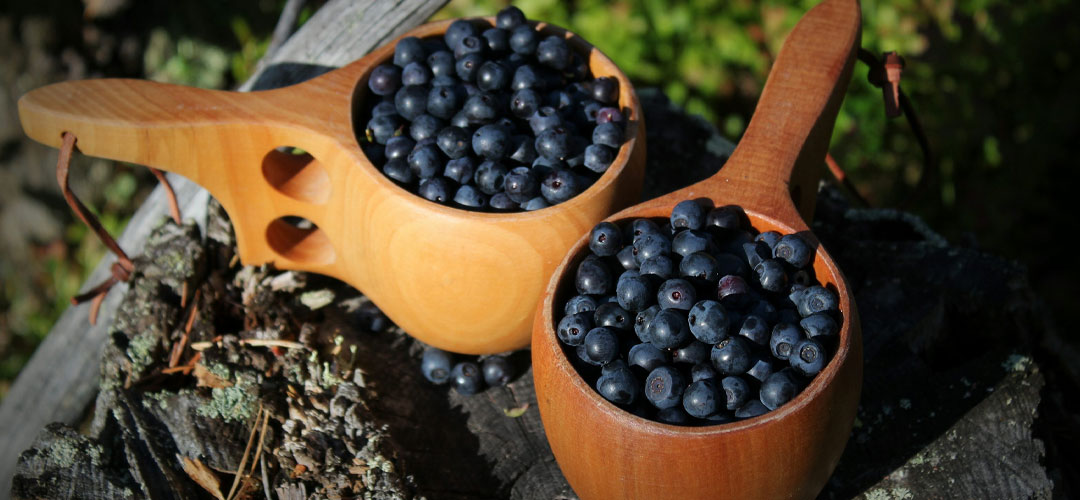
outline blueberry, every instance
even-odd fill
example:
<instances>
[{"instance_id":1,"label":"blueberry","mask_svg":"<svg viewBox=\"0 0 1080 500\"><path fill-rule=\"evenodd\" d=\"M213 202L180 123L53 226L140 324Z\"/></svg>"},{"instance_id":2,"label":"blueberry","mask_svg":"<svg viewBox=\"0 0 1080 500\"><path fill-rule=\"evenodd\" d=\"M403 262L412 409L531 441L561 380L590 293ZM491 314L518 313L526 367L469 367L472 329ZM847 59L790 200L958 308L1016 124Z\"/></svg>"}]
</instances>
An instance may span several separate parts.
<instances>
[{"instance_id":1,"label":"blueberry","mask_svg":"<svg viewBox=\"0 0 1080 500\"><path fill-rule=\"evenodd\" d=\"M405 136L395 136L386 141L385 154L387 160L399 159L403 160L407 159L408 154L414 149L416 142L410 138Z\"/></svg>"},{"instance_id":2,"label":"blueberry","mask_svg":"<svg viewBox=\"0 0 1080 500\"><path fill-rule=\"evenodd\" d=\"M562 89L555 89L548 92L545 99L545 104L548 106L553 107L559 110L566 110L571 106L575 104L574 100L568 92Z\"/></svg>"},{"instance_id":3,"label":"blueberry","mask_svg":"<svg viewBox=\"0 0 1080 500\"><path fill-rule=\"evenodd\" d=\"M727 275L720 278L718 284L717 295L719 299L724 299L728 297L740 295L745 295L750 292L750 288L742 277L737 275Z\"/></svg>"},{"instance_id":4,"label":"blueberry","mask_svg":"<svg viewBox=\"0 0 1080 500\"><path fill-rule=\"evenodd\" d=\"M802 333L800 328L790 323L778 323L773 329L770 339L769 344L770 351L775 358L782 360L788 360L793 351L794 347L803 337Z\"/></svg>"},{"instance_id":5,"label":"blueberry","mask_svg":"<svg viewBox=\"0 0 1080 500\"><path fill-rule=\"evenodd\" d=\"M592 138L593 143L607 146L618 149L622 145L624 138L624 133L621 127L613 123L605 123L596 126L593 131Z\"/></svg>"},{"instance_id":6,"label":"blueberry","mask_svg":"<svg viewBox=\"0 0 1080 500\"><path fill-rule=\"evenodd\" d=\"M522 209L529 211L537 210L545 208L551 205L548 202L544 197L539 196L531 199L527 202L521 205Z\"/></svg>"},{"instance_id":7,"label":"blueberry","mask_svg":"<svg viewBox=\"0 0 1080 500\"><path fill-rule=\"evenodd\" d=\"M505 385L511 381L514 375L514 370L507 357L496 355L485 358L481 366L485 383L489 386L496 387Z\"/></svg>"},{"instance_id":8,"label":"blueberry","mask_svg":"<svg viewBox=\"0 0 1080 500\"><path fill-rule=\"evenodd\" d=\"M470 35L461 39L456 46L452 47L455 57L459 60L468 55L471 54L483 55L485 50L487 47L487 42L479 35Z\"/></svg>"},{"instance_id":9,"label":"blueberry","mask_svg":"<svg viewBox=\"0 0 1080 500\"><path fill-rule=\"evenodd\" d=\"M482 34L482 37L487 44L488 52L495 54L503 54L509 51L509 34L508 30L497 28L486 29Z\"/></svg>"},{"instance_id":10,"label":"blueberry","mask_svg":"<svg viewBox=\"0 0 1080 500\"><path fill-rule=\"evenodd\" d=\"M728 205L711 209L706 216L705 225L711 228L723 230L734 231L739 230L742 226L742 222L745 216L742 210L737 207Z\"/></svg>"},{"instance_id":11,"label":"blueberry","mask_svg":"<svg viewBox=\"0 0 1080 500\"><path fill-rule=\"evenodd\" d=\"M569 151L568 142L568 133L566 129L560 126L556 126L547 129L537 135L534 146L538 155L545 158L552 159L560 159L565 158Z\"/></svg>"},{"instance_id":12,"label":"blueberry","mask_svg":"<svg viewBox=\"0 0 1080 500\"><path fill-rule=\"evenodd\" d=\"M773 373L777 370L776 366L771 362L768 355L757 355L753 361L751 368L745 374L760 382L764 381Z\"/></svg>"},{"instance_id":13,"label":"blueberry","mask_svg":"<svg viewBox=\"0 0 1080 500\"><path fill-rule=\"evenodd\" d=\"M806 289L802 296L802 300L796 303L800 315L806 317L816 313L827 311L834 311L838 310L838 299L836 294L822 286L816 285Z\"/></svg>"},{"instance_id":14,"label":"blueberry","mask_svg":"<svg viewBox=\"0 0 1080 500\"><path fill-rule=\"evenodd\" d=\"M461 40L467 36L476 36L479 32L476 26L469 21L464 19L458 19L451 23L444 35L444 39L447 47L453 49Z\"/></svg>"},{"instance_id":15,"label":"blueberry","mask_svg":"<svg viewBox=\"0 0 1080 500\"><path fill-rule=\"evenodd\" d=\"M744 419L751 418L763 415L770 410L757 399L751 399L741 407L734 412L735 417Z\"/></svg>"},{"instance_id":16,"label":"blueberry","mask_svg":"<svg viewBox=\"0 0 1080 500\"><path fill-rule=\"evenodd\" d=\"M659 410L656 414L656 419L663 423L674 425L687 425L690 421L690 417L682 407L677 405Z\"/></svg>"},{"instance_id":17,"label":"blueberry","mask_svg":"<svg viewBox=\"0 0 1080 500\"><path fill-rule=\"evenodd\" d=\"M648 307L651 295L651 287L649 281L645 278L639 276L624 280L617 283L616 294L620 306L629 311L640 311Z\"/></svg>"},{"instance_id":18,"label":"blueberry","mask_svg":"<svg viewBox=\"0 0 1080 500\"><path fill-rule=\"evenodd\" d=\"M635 257L633 246L629 245L624 247L618 252L616 254L616 259L624 269L638 269L638 263Z\"/></svg>"},{"instance_id":19,"label":"blueberry","mask_svg":"<svg viewBox=\"0 0 1080 500\"><path fill-rule=\"evenodd\" d=\"M706 379L714 379L718 378L718 375L713 367L712 368L711 362L705 362L694 365L691 369L691 377L692 381L696 381Z\"/></svg>"},{"instance_id":20,"label":"blueberry","mask_svg":"<svg viewBox=\"0 0 1080 500\"><path fill-rule=\"evenodd\" d=\"M648 219L636 219L631 223L630 230L630 237L631 241L635 242L649 234L659 235L663 236L664 235L657 224Z\"/></svg>"},{"instance_id":21,"label":"blueberry","mask_svg":"<svg viewBox=\"0 0 1080 500\"><path fill-rule=\"evenodd\" d=\"M509 152L509 158L514 161L522 164L526 166L534 162L538 157L534 147L532 136L522 135L516 135L511 137ZM538 180L541 176L539 172L530 169L533 178Z\"/></svg>"},{"instance_id":22,"label":"blueberry","mask_svg":"<svg viewBox=\"0 0 1080 500\"><path fill-rule=\"evenodd\" d=\"M455 63L455 59L451 51L444 50L438 50L428 55L427 59L427 63L434 78L442 76L456 77Z\"/></svg>"},{"instance_id":23,"label":"blueberry","mask_svg":"<svg viewBox=\"0 0 1080 500\"><path fill-rule=\"evenodd\" d=\"M750 343L741 337L737 336L731 336L714 346L711 352L711 361L718 372L728 375L736 375L745 373L751 367L752 357L752 352Z\"/></svg>"},{"instance_id":24,"label":"blueberry","mask_svg":"<svg viewBox=\"0 0 1080 500\"><path fill-rule=\"evenodd\" d=\"M423 114L416 117L412 122L409 129L410 137L419 142L425 139L436 137L439 131L445 128L445 123L440 119L429 114Z\"/></svg>"},{"instance_id":25,"label":"blueberry","mask_svg":"<svg viewBox=\"0 0 1080 500\"><path fill-rule=\"evenodd\" d=\"M423 351L421 366L421 370L425 378L431 382L440 385L447 383L449 381L452 368L452 354L448 352L432 347L428 347Z\"/></svg>"},{"instance_id":26,"label":"blueberry","mask_svg":"<svg viewBox=\"0 0 1080 500\"><path fill-rule=\"evenodd\" d=\"M684 408L689 415L699 418L704 418L714 413L719 410L719 398L716 385L713 379L705 379L693 382L684 390L682 403Z\"/></svg>"},{"instance_id":27,"label":"blueberry","mask_svg":"<svg viewBox=\"0 0 1080 500\"><path fill-rule=\"evenodd\" d=\"M790 280L792 284L796 284L804 286L810 286L818 282L814 276L814 271L812 267L806 267L804 268L795 270L791 275L791 279Z\"/></svg>"},{"instance_id":28,"label":"blueberry","mask_svg":"<svg viewBox=\"0 0 1080 500\"><path fill-rule=\"evenodd\" d=\"M481 163L476 169L474 176L475 186L482 192L486 194L491 195L503 190L505 177L508 172L507 168L499 162L487 160Z\"/></svg>"},{"instance_id":29,"label":"blueberry","mask_svg":"<svg viewBox=\"0 0 1080 500\"><path fill-rule=\"evenodd\" d=\"M368 85L372 92L378 95L383 96L392 95L401 87L402 81L402 73L401 68L392 65L384 64L373 69L368 80Z\"/></svg>"},{"instance_id":30,"label":"blueberry","mask_svg":"<svg viewBox=\"0 0 1080 500\"><path fill-rule=\"evenodd\" d=\"M526 17L520 9L514 6L508 6L499 11L496 16L496 27L502 29L511 30L521 25L526 24Z\"/></svg>"},{"instance_id":31,"label":"blueberry","mask_svg":"<svg viewBox=\"0 0 1080 500\"><path fill-rule=\"evenodd\" d=\"M559 203L567 200L579 194L584 188L582 179L568 170L562 169L556 169L546 176L542 182L540 190L544 199L551 203Z\"/></svg>"},{"instance_id":32,"label":"blueberry","mask_svg":"<svg viewBox=\"0 0 1080 500\"><path fill-rule=\"evenodd\" d=\"M435 176L444 166L445 162L444 157L438 147L433 144L427 144L425 145L419 145L408 155L407 160L408 164L414 175L422 179Z\"/></svg>"},{"instance_id":33,"label":"blueberry","mask_svg":"<svg viewBox=\"0 0 1080 500\"><path fill-rule=\"evenodd\" d=\"M608 256L615 255L621 247L621 232L615 224L605 221L597 224L592 230L590 234L589 247L592 252L601 256Z\"/></svg>"},{"instance_id":34,"label":"blueberry","mask_svg":"<svg viewBox=\"0 0 1080 500\"><path fill-rule=\"evenodd\" d=\"M788 289L787 276L783 265L780 261L773 259L767 259L760 262L754 269L761 287L765 290L773 292L780 292Z\"/></svg>"},{"instance_id":35,"label":"blueberry","mask_svg":"<svg viewBox=\"0 0 1080 500\"><path fill-rule=\"evenodd\" d=\"M693 338L688 326L685 314L681 311L674 309L662 309L653 318L648 327L646 335L651 343L660 349L673 349L684 345Z\"/></svg>"},{"instance_id":36,"label":"blueberry","mask_svg":"<svg viewBox=\"0 0 1080 500\"><path fill-rule=\"evenodd\" d=\"M422 41L418 38L414 37L406 37L399 40L395 47L393 61L395 65L404 68L410 63L415 62L423 62L426 56Z\"/></svg>"},{"instance_id":37,"label":"blueberry","mask_svg":"<svg viewBox=\"0 0 1080 500\"><path fill-rule=\"evenodd\" d=\"M776 231L767 231L759 234L754 238L754 242L762 242L767 245L771 254L776 245L778 244L783 235Z\"/></svg>"},{"instance_id":38,"label":"blueberry","mask_svg":"<svg viewBox=\"0 0 1080 500\"><path fill-rule=\"evenodd\" d=\"M689 278L695 278L702 281L717 282L720 277L720 270L716 259L711 255L705 252L696 252L686 256L680 263L679 268L680 275Z\"/></svg>"},{"instance_id":39,"label":"blueberry","mask_svg":"<svg viewBox=\"0 0 1080 500\"><path fill-rule=\"evenodd\" d=\"M526 24L522 24L511 29L511 34L509 42L511 50L516 53L524 55L531 55L535 53L539 40L539 35L532 27Z\"/></svg>"},{"instance_id":40,"label":"blueberry","mask_svg":"<svg viewBox=\"0 0 1080 500\"><path fill-rule=\"evenodd\" d=\"M676 309L689 311L696 301L696 292L694 286L685 280L676 278L667 280L660 285L657 294L657 302L662 309Z\"/></svg>"},{"instance_id":41,"label":"blueberry","mask_svg":"<svg viewBox=\"0 0 1080 500\"><path fill-rule=\"evenodd\" d=\"M385 144L394 136L401 124L400 119L397 115L381 115L373 118L368 122L366 128L370 133L375 142L379 144Z\"/></svg>"},{"instance_id":42,"label":"blueberry","mask_svg":"<svg viewBox=\"0 0 1080 500\"><path fill-rule=\"evenodd\" d=\"M649 329L653 320L661 310L658 305L652 305L643 310L640 311L636 314L634 322L634 331L638 338L643 342L651 342L651 337L649 334Z\"/></svg>"},{"instance_id":43,"label":"blueberry","mask_svg":"<svg viewBox=\"0 0 1080 500\"><path fill-rule=\"evenodd\" d=\"M651 371L645 381L645 395L649 402L657 408L661 409L673 407L681 402L686 383L684 376L673 367L664 365Z\"/></svg>"},{"instance_id":44,"label":"blueberry","mask_svg":"<svg viewBox=\"0 0 1080 500\"><path fill-rule=\"evenodd\" d=\"M597 173L604 173L610 166L615 158L616 150L603 145L595 144L591 144L585 148L583 165L588 169Z\"/></svg>"},{"instance_id":45,"label":"blueberry","mask_svg":"<svg viewBox=\"0 0 1080 500\"><path fill-rule=\"evenodd\" d=\"M634 241L633 246L635 258L639 264L650 258L659 255L669 255L671 251L671 244L669 239L659 234L650 233L642 236Z\"/></svg>"},{"instance_id":46,"label":"blueberry","mask_svg":"<svg viewBox=\"0 0 1080 500\"><path fill-rule=\"evenodd\" d=\"M472 362L465 361L457 363L452 369L451 374L451 385L459 394L466 395L472 395L481 391L483 387L483 376L479 366Z\"/></svg>"},{"instance_id":47,"label":"blueberry","mask_svg":"<svg viewBox=\"0 0 1080 500\"><path fill-rule=\"evenodd\" d=\"M588 365L598 367L603 365L596 361L592 360L589 356L586 348L583 342L575 348L575 353L578 359Z\"/></svg>"},{"instance_id":48,"label":"blueberry","mask_svg":"<svg viewBox=\"0 0 1080 500\"><path fill-rule=\"evenodd\" d=\"M682 230L677 233L672 240L672 251L684 257L697 252L704 252L710 250L712 238L708 234L701 231L693 230Z\"/></svg>"},{"instance_id":49,"label":"blueberry","mask_svg":"<svg viewBox=\"0 0 1080 500\"><path fill-rule=\"evenodd\" d=\"M745 260L733 254L724 252L713 255L716 260L719 274L723 276L733 275L745 278L750 275L750 268L747 267Z\"/></svg>"},{"instance_id":50,"label":"blueberry","mask_svg":"<svg viewBox=\"0 0 1080 500\"><path fill-rule=\"evenodd\" d=\"M630 405L636 401L640 393L640 383L627 366L621 359L609 363L603 367L601 376L597 379L596 389L603 397L614 404L623 405Z\"/></svg>"},{"instance_id":51,"label":"blueberry","mask_svg":"<svg viewBox=\"0 0 1080 500\"><path fill-rule=\"evenodd\" d=\"M504 189L508 197L513 201L518 204L526 202L535 196L539 193L539 185L538 180L533 172L528 167L517 167L509 172L503 172L504 177L500 183L490 184L490 187L496 189ZM478 169L477 174L478 177L477 182L480 186L480 172ZM493 181L498 181L498 179L493 179Z\"/></svg>"},{"instance_id":52,"label":"blueberry","mask_svg":"<svg viewBox=\"0 0 1080 500\"><path fill-rule=\"evenodd\" d=\"M596 124L613 123L621 123L624 121L624 117L618 108L610 107L601 107L596 114Z\"/></svg>"},{"instance_id":53,"label":"blueberry","mask_svg":"<svg viewBox=\"0 0 1080 500\"><path fill-rule=\"evenodd\" d=\"M700 204L693 200L684 200L676 205L673 209L670 218L671 227L677 229L690 229L695 230L700 229L704 226L705 218L705 213L704 209Z\"/></svg>"},{"instance_id":54,"label":"blueberry","mask_svg":"<svg viewBox=\"0 0 1080 500\"><path fill-rule=\"evenodd\" d=\"M699 340L707 344L716 344L727 338L730 321L730 315L720 303L710 300L703 300L696 303L690 310L688 316L688 324L693 335Z\"/></svg>"},{"instance_id":55,"label":"blueberry","mask_svg":"<svg viewBox=\"0 0 1080 500\"><path fill-rule=\"evenodd\" d=\"M821 337L825 338L832 337L838 334L839 330L839 325L831 315L823 312L813 314L802 319L799 323L808 338L814 338Z\"/></svg>"},{"instance_id":56,"label":"blueberry","mask_svg":"<svg viewBox=\"0 0 1080 500\"><path fill-rule=\"evenodd\" d=\"M493 61L487 61L481 65L476 74L476 83L479 89L483 91L489 91L500 90L508 87L512 76L510 70L500 63Z\"/></svg>"},{"instance_id":57,"label":"blueberry","mask_svg":"<svg viewBox=\"0 0 1080 500\"><path fill-rule=\"evenodd\" d=\"M484 194L472 186L467 184L459 187L454 196L454 202L462 206L477 209L485 207L487 203L487 199Z\"/></svg>"},{"instance_id":58,"label":"blueberry","mask_svg":"<svg viewBox=\"0 0 1080 500\"><path fill-rule=\"evenodd\" d=\"M764 260L771 258L772 253L767 244L761 241L754 242L742 244L746 260L751 267L755 267Z\"/></svg>"},{"instance_id":59,"label":"blueberry","mask_svg":"<svg viewBox=\"0 0 1080 500\"><path fill-rule=\"evenodd\" d=\"M618 330L629 331L632 327L634 316L629 312L621 307L618 303L608 302L599 305L594 313L594 321L597 326L601 326L613 328Z\"/></svg>"},{"instance_id":60,"label":"blueberry","mask_svg":"<svg viewBox=\"0 0 1080 500\"><path fill-rule=\"evenodd\" d=\"M466 184L472 179L475 169L475 161L472 157L464 156L460 158L452 159L446 163L443 173L444 176L453 180L461 184Z\"/></svg>"},{"instance_id":61,"label":"blueberry","mask_svg":"<svg viewBox=\"0 0 1080 500\"><path fill-rule=\"evenodd\" d=\"M584 344L586 352L590 359L595 362L603 364L612 361L618 355L619 349L618 338L616 333L613 329L603 326L594 328L588 332L584 340Z\"/></svg>"},{"instance_id":62,"label":"blueberry","mask_svg":"<svg viewBox=\"0 0 1080 500\"><path fill-rule=\"evenodd\" d=\"M587 310L579 313L565 316L559 323L557 331L557 335L560 341L566 345L575 346L582 345L587 334L593 327L593 314Z\"/></svg>"},{"instance_id":63,"label":"blueberry","mask_svg":"<svg viewBox=\"0 0 1080 500\"><path fill-rule=\"evenodd\" d=\"M534 93L537 97L537 103L540 102L539 94L535 91L543 86L544 78L541 74L538 69L531 65L526 64L516 68L511 83L511 89L517 91L525 89L533 89Z\"/></svg>"},{"instance_id":64,"label":"blueberry","mask_svg":"<svg viewBox=\"0 0 1080 500\"><path fill-rule=\"evenodd\" d=\"M506 211L504 212L514 211L520 208L520 203L514 201L504 192L499 192L492 195L488 202L490 208L497 211Z\"/></svg>"},{"instance_id":65,"label":"blueberry","mask_svg":"<svg viewBox=\"0 0 1080 500\"><path fill-rule=\"evenodd\" d=\"M504 127L494 124L489 124L481 127L474 132L472 138L472 149L479 156L491 160L500 160L506 157L510 144L510 136Z\"/></svg>"},{"instance_id":66,"label":"blueberry","mask_svg":"<svg viewBox=\"0 0 1080 500\"><path fill-rule=\"evenodd\" d=\"M824 348L818 341L811 339L804 339L796 343L788 360L792 368L798 373L803 376L812 377L818 373L824 368L827 361L827 355Z\"/></svg>"},{"instance_id":67,"label":"blueberry","mask_svg":"<svg viewBox=\"0 0 1080 500\"><path fill-rule=\"evenodd\" d=\"M601 77L595 79L592 83L592 93L591 97L595 100L604 104L613 104L617 103L619 96L619 83L617 79L613 77Z\"/></svg>"},{"instance_id":68,"label":"blueberry","mask_svg":"<svg viewBox=\"0 0 1080 500\"><path fill-rule=\"evenodd\" d=\"M771 336L768 323L759 316L751 314L744 317L741 325L738 334L756 344L764 346L768 344Z\"/></svg>"},{"instance_id":69,"label":"blueberry","mask_svg":"<svg viewBox=\"0 0 1080 500\"><path fill-rule=\"evenodd\" d=\"M395 105L399 114L407 120L412 120L426 112L429 89L425 86L414 85L404 87L395 94Z\"/></svg>"},{"instance_id":70,"label":"blueberry","mask_svg":"<svg viewBox=\"0 0 1080 500\"><path fill-rule=\"evenodd\" d=\"M428 85L433 77L430 67L423 63L414 61L405 66L402 70L401 75L401 83L406 86L413 85Z\"/></svg>"},{"instance_id":71,"label":"blueberry","mask_svg":"<svg viewBox=\"0 0 1080 500\"><path fill-rule=\"evenodd\" d=\"M456 87L450 86L435 86L428 92L426 107L428 113L439 118L446 119L450 119L457 112L461 105L463 99L462 94Z\"/></svg>"},{"instance_id":72,"label":"blueberry","mask_svg":"<svg viewBox=\"0 0 1080 500\"><path fill-rule=\"evenodd\" d=\"M472 124L472 123L467 116L463 108L454 114L450 119L449 124L453 126L465 129L469 128Z\"/></svg>"},{"instance_id":73,"label":"blueberry","mask_svg":"<svg viewBox=\"0 0 1080 500\"><path fill-rule=\"evenodd\" d=\"M674 350L672 354L672 359L674 363L681 363L695 365L709 360L711 346L705 343L693 339L689 344L681 348Z\"/></svg>"},{"instance_id":74,"label":"blueberry","mask_svg":"<svg viewBox=\"0 0 1080 500\"><path fill-rule=\"evenodd\" d=\"M667 364L670 361L665 353L651 344L646 342L635 345L630 349L626 359L631 367L637 367L642 369L644 373L648 373L660 366Z\"/></svg>"},{"instance_id":75,"label":"blueberry","mask_svg":"<svg viewBox=\"0 0 1080 500\"><path fill-rule=\"evenodd\" d=\"M569 47L564 39L556 36L549 36L537 44L536 53L537 62L559 71L565 70L571 61L570 59L571 52Z\"/></svg>"},{"instance_id":76,"label":"blueberry","mask_svg":"<svg viewBox=\"0 0 1080 500\"><path fill-rule=\"evenodd\" d=\"M759 398L762 404L770 410L774 410L794 398L798 393L798 387L796 382L792 377L789 372L782 370L772 374L762 383L759 394Z\"/></svg>"},{"instance_id":77,"label":"blueberry","mask_svg":"<svg viewBox=\"0 0 1080 500\"><path fill-rule=\"evenodd\" d=\"M479 69L485 61L479 53L472 53L457 59L455 65L455 72L460 80L467 83L475 82Z\"/></svg>"},{"instance_id":78,"label":"blueberry","mask_svg":"<svg viewBox=\"0 0 1080 500\"><path fill-rule=\"evenodd\" d=\"M441 128L436 137L436 143L438 147L445 155L453 160L463 158L469 151L469 132L463 128L452 126ZM458 180L456 177L448 175L447 176Z\"/></svg>"},{"instance_id":79,"label":"blueberry","mask_svg":"<svg viewBox=\"0 0 1080 500\"><path fill-rule=\"evenodd\" d=\"M449 203L451 194L455 189L448 180L442 177L433 177L422 179L419 185L418 194L422 197L428 200L443 204Z\"/></svg>"},{"instance_id":80,"label":"blueberry","mask_svg":"<svg viewBox=\"0 0 1080 500\"><path fill-rule=\"evenodd\" d=\"M594 259L586 259L579 264L577 269L575 282L578 292L582 294L607 294L613 288L612 277L610 271L601 261Z\"/></svg>"},{"instance_id":81,"label":"blueberry","mask_svg":"<svg viewBox=\"0 0 1080 500\"><path fill-rule=\"evenodd\" d=\"M789 234L782 236L773 249L773 254L776 258L784 260L796 268L803 268L808 264L813 255L813 251L809 244L801 237L795 234Z\"/></svg>"},{"instance_id":82,"label":"blueberry","mask_svg":"<svg viewBox=\"0 0 1080 500\"><path fill-rule=\"evenodd\" d=\"M538 136L546 130L562 125L562 120L555 108L544 106L537 109L535 113L528 119L530 127L534 135Z\"/></svg>"},{"instance_id":83,"label":"blueberry","mask_svg":"<svg viewBox=\"0 0 1080 500\"><path fill-rule=\"evenodd\" d=\"M373 117L385 115L397 115L397 111L393 101L393 96L391 95L390 97L376 104L372 109L371 116Z\"/></svg>"},{"instance_id":84,"label":"blueberry","mask_svg":"<svg viewBox=\"0 0 1080 500\"><path fill-rule=\"evenodd\" d=\"M669 256L663 255L657 255L642 261L638 269L641 275L651 275L663 280L671 279L674 275L674 264Z\"/></svg>"},{"instance_id":85,"label":"blueberry","mask_svg":"<svg viewBox=\"0 0 1080 500\"><path fill-rule=\"evenodd\" d=\"M535 113L540 106L540 99L537 93L532 88L524 88L514 92L510 100L510 111L516 118L527 119Z\"/></svg>"},{"instance_id":86,"label":"blueberry","mask_svg":"<svg viewBox=\"0 0 1080 500\"><path fill-rule=\"evenodd\" d=\"M415 177L408 164L404 159L391 159L383 166L382 171L387 177L404 184L409 184L415 181Z\"/></svg>"},{"instance_id":87,"label":"blueberry","mask_svg":"<svg viewBox=\"0 0 1080 500\"><path fill-rule=\"evenodd\" d=\"M596 299L588 295L576 295L566 302L564 309L564 314L571 315L583 312L594 312L598 305Z\"/></svg>"},{"instance_id":88,"label":"blueberry","mask_svg":"<svg viewBox=\"0 0 1080 500\"><path fill-rule=\"evenodd\" d=\"M750 397L751 393L751 387L743 377L733 375L725 377L719 381L723 390L724 402L724 407L728 410L734 411L743 406Z\"/></svg>"}]
</instances>

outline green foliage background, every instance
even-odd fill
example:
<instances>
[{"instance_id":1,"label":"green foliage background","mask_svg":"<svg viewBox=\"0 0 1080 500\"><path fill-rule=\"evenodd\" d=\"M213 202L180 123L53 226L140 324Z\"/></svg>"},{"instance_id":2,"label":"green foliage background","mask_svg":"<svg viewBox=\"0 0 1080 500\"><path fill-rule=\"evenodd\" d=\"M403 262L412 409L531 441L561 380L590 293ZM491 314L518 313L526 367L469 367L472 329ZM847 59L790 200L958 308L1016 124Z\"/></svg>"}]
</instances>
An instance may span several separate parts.
<instances>
[{"instance_id":1,"label":"green foliage background","mask_svg":"<svg viewBox=\"0 0 1080 500\"><path fill-rule=\"evenodd\" d=\"M936 168L927 168L906 121L885 119L880 91L866 82L866 67L858 64L832 139L831 152L872 207L903 207L920 215L954 243L977 246L1028 263L1036 290L1062 315L1070 308L1078 275L1071 251L1061 242L1062 229L1075 227L1067 201L1080 178L1071 155L1080 116L1076 90L1080 81L1075 49L1080 46L1080 2L1057 0L1010 2L999 0L863 0L863 46L872 52L899 51L908 61L902 85L913 101L939 158ZM516 3L529 17L569 27L608 54L639 86L660 87L678 104L713 121L728 136L737 140L748 121L773 59L788 31L817 0L679 0L522 0ZM144 39L141 74L129 75L204 87L228 88L248 78L265 49L284 0L234 2L201 1L170 3L135 3L116 24ZM68 249L62 258L47 257L43 278L54 293L41 300L20 302L26 290L3 288L9 325L18 325L19 348L0 354L0 395L103 253L101 246L74 220L63 243ZM107 227L118 233L138 201L131 193L144 192L154 181L140 169L121 169L108 183L102 215ZM81 3L71 0L15 4L11 9L56 18L59 33L80 33ZM454 0L435 17L491 15L509 3L501 0ZM322 2L310 2L300 20L307 18ZM916 190L919 175L926 175L928 182Z\"/></svg>"}]
</instances>

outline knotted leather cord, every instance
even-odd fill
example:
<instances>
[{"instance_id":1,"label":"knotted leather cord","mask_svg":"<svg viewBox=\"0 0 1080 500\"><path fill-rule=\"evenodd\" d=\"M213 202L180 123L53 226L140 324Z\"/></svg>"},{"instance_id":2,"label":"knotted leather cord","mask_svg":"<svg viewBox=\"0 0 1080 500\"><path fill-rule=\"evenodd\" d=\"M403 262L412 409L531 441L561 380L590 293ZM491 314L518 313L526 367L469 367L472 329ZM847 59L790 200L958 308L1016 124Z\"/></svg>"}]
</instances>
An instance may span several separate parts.
<instances>
[{"instance_id":1,"label":"knotted leather cord","mask_svg":"<svg viewBox=\"0 0 1080 500\"><path fill-rule=\"evenodd\" d=\"M71 298L72 305L78 305L88 300L92 300L89 318L91 325L95 324L100 306L107 293L117 282L130 280L131 274L134 270L134 263L97 219L74 194L69 185L69 172L71 157L75 149L77 138L73 133L64 132L56 169L58 182L66 201L78 218L84 222L116 257L117 261L110 266L111 277L84 293ZM170 211L173 219L179 224L181 220L178 202L173 189L161 171L151 168L152 172L163 185L170 204Z\"/></svg>"},{"instance_id":2,"label":"knotted leather cord","mask_svg":"<svg viewBox=\"0 0 1080 500\"><path fill-rule=\"evenodd\" d=\"M910 100L900 87L900 80L905 63L903 58L894 51L885 52L880 60L865 48L860 48L857 53L858 59L869 67L867 79L873 85L881 89L886 109L886 117L893 118L902 115L906 118L923 152L924 164L914 188L900 204L901 208L906 207L918 192L924 189L928 180L927 171L934 171L934 158L926 134ZM830 155L826 154L826 162L833 176L852 193L863 206L870 205L855 188L842 169Z\"/></svg>"}]
</instances>

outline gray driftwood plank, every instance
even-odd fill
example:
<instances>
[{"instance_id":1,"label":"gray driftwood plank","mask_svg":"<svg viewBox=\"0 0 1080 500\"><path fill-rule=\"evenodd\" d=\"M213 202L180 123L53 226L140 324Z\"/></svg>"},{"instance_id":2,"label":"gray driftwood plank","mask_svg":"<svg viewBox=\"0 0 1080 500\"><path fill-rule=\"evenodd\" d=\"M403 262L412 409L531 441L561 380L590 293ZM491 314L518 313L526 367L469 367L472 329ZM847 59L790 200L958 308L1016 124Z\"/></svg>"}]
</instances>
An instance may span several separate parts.
<instances>
[{"instance_id":1,"label":"gray driftwood plank","mask_svg":"<svg viewBox=\"0 0 1080 500\"><path fill-rule=\"evenodd\" d=\"M18 453L30 446L38 432L49 422L74 423L84 415L97 390L98 370L102 344L117 306L128 289L122 285L110 292L101 309L96 327L88 325L88 306L68 308L16 380L0 407L0 424L4 429L0 441L0 496L7 496ZM275 53L273 59L242 86L241 90L273 88L291 84L353 60L426 20L440 7L445 4L446 0L332 0L323 7L291 38ZM136 213L118 242L131 255L138 254L147 235L167 212L163 191L158 187ZM198 186L178 176L169 176L177 192L185 218L204 218L208 194ZM88 288L108 277L112 258L108 257L97 266L86 284Z\"/></svg>"}]
</instances>

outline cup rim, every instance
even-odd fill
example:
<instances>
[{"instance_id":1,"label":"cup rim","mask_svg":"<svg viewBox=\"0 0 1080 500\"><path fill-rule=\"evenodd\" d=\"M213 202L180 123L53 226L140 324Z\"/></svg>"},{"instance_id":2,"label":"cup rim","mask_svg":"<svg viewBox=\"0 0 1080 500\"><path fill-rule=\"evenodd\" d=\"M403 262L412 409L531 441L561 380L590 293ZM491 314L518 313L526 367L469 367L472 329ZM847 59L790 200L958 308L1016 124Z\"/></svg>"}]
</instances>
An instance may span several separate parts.
<instances>
[{"instance_id":1,"label":"cup rim","mask_svg":"<svg viewBox=\"0 0 1080 500\"><path fill-rule=\"evenodd\" d=\"M801 229L747 207L741 207L749 218L753 227L760 231L776 230L784 234L796 233L809 234L817 246L813 262L816 271L826 270L829 278L824 284L832 284L836 289L843 320L838 336L838 347L826 366L796 397L781 406L762 415L733 422L695 426L674 425L647 419L633 414L606 400L589 385L569 360L556 334L557 325L554 304L556 296L569 285L569 268L584 259L589 233L584 234L574 245L554 272L536 316L537 325L544 329L534 328L533 350L551 348L554 370L562 374L569 374L569 385L583 393L593 407L583 411L600 411L619 425L659 436L700 438L728 435L765 427L798 413L836 381L837 374L852 353L855 333L854 325L858 317L846 280L835 261L807 228ZM618 223L639 218L653 218L654 216L639 214L604 221ZM547 312L551 312L551 321L545 321Z\"/></svg>"}]
</instances>

